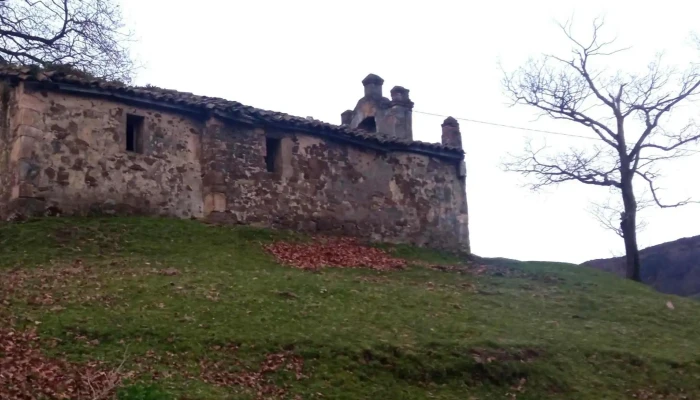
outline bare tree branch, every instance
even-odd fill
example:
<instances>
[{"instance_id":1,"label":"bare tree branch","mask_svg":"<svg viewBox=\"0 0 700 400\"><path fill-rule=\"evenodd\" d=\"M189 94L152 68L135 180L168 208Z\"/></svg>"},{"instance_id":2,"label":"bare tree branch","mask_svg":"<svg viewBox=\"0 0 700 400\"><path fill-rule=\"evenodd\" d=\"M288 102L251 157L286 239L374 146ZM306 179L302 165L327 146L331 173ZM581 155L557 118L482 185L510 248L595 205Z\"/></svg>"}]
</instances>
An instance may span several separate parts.
<instances>
[{"instance_id":1,"label":"bare tree branch","mask_svg":"<svg viewBox=\"0 0 700 400\"><path fill-rule=\"evenodd\" d=\"M674 133L670 133L659 127L658 132L669 142L663 145L655 143L642 143L635 147L638 151L633 150L630 155L635 157L640 150L646 148L661 150L665 152L670 152L678 150L685 150L681 148L687 144L700 142L700 131L694 121L690 121L686 126Z\"/></svg>"},{"instance_id":2,"label":"bare tree branch","mask_svg":"<svg viewBox=\"0 0 700 400\"><path fill-rule=\"evenodd\" d=\"M511 75L505 74L503 83L514 104L527 104L540 110L543 114L555 119L562 119L579 123L592 129L600 139L612 146L615 146L616 133L606 125L587 115L584 110L585 105L594 92L580 75L579 76L564 72L557 72L548 65L547 60L556 58L549 56L541 62L530 61L527 65Z\"/></svg>"},{"instance_id":3,"label":"bare tree branch","mask_svg":"<svg viewBox=\"0 0 700 400\"><path fill-rule=\"evenodd\" d=\"M535 182L530 186L535 190L547 186L572 181L576 181L586 184L599 186L620 187L616 166L602 171L599 163L605 155L603 149L597 149L591 154L573 149L569 153L559 154L555 156L546 156L542 154L546 147L534 150L528 142L524 155L504 164L505 171L518 172L526 176L534 176Z\"/></svg>"},{"instance_id":4,"label":"bare tree branch","mask_svg":"<svg viewBox=\"0 0 700 400\"><path fill-rule=\"evenodd\" d=\"M688 199L671 204L663 204L658 197L657 193L660 189L654 185L654 179L659 175L656 173L635 171L635 174L639 176L647 182L650 191L652 195L654 201L658 207L663 208L673 208L682 206L693 203L700 203L689 198Z\"/></svg>"},{"instance_id":5,"label":"bare tree branch","mask_svg":"<svg viewBox=\"0 0 700 400\"><path fill-rule=\"evenodd\" d=\"M99 78L129 82L135 66L128 52L128 45L131 40L131 33L124 30L120 10L113 0L0 0L0 60L14 64L38 64L42 66L65 64L87 72Z\"/></svg>"}]
</instances>

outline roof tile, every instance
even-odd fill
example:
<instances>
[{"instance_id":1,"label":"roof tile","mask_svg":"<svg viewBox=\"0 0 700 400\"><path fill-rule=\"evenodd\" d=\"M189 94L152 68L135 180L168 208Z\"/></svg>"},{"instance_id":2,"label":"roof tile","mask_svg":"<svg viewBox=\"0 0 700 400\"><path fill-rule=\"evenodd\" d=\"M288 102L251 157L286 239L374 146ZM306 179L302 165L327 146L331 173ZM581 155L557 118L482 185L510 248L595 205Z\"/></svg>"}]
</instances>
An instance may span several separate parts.
<instances>
[{"instance_id":1,"label":"roof tile","mask_svg":"<svg viewBox=\"0 0 700 400\"><path fill-rule=\"evenodd\" d=\"M284 113L255 108L233 101L212 97L195 95L191 93L159 88L154 86L140 87L127 86L119 82L110 82L93 78L76 71L67 72L62 70L42 70L36 67L0 65L0 78L29 81L61 83L93 88L110 93L118 93L131 95L167 103L184 105L221 112L225 114L235 113L234 117L242 116L269 122L283 122L290 125L290 128L298 127L311 128L323 131L328 131L351 138L387 145L395 144L412 148L423 148L456 155L464 154L463 149L439 144L404 140L394 137L385 137L369 134L364 131L347 127L332 124L318 120L294 116Z\"/></svg>"}]
</instances>

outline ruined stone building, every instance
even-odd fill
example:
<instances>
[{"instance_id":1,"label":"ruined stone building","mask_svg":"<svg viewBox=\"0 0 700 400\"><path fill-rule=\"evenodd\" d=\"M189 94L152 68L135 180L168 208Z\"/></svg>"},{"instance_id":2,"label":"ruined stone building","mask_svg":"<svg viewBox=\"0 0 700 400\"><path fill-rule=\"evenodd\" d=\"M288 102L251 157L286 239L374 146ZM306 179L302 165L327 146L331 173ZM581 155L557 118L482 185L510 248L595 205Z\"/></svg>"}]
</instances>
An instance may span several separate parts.
<instances>
[{"instance_id":1,"label":"ruined stone building","mask_svg":"<svg viewBox=\"0 0 700 400\"><path fill-rule=\"evenodd\" d=\"M0 216L23 215L151 214L285 228L308 232L351 235L374 240L469 252L464 156L458 122L450 117L442 125L442 144L413 141L410 90L397 86L390 90L390 98L384 97L381 77L370 75L363 80L364 94L353 110L342 112L340 125L258 109L237 102L152 87L132 87L88 78L79 73L1 66L0 71L1 90L0 169Z\"/></svg>"}]
</instances>

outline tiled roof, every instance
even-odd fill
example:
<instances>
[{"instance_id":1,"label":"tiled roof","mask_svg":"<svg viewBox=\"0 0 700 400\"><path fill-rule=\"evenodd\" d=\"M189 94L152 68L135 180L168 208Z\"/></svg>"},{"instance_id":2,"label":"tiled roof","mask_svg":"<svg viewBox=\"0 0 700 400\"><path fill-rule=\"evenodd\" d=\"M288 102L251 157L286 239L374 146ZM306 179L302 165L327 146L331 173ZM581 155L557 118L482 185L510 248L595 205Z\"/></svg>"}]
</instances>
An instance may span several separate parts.
<instances>
[{"instance_id":1,"label":"tiled roof","mask_svg":"<svg viewBox=\"0 0 700 400\"><path fill-rule=\"evenodd\" d=\"M132 97L169 105L179 106L202 111L210 110L233 119L244 119L316 132L341 139L345 138L376 145L390 149L413 151L426 150L453 156L460 156L464 153L462 149L440 144L405 140L394 137L381 136L345 126L331 124L319 120L294 116L284 113L259 109L236 102L219 98L195 95L191 93L159 88L151 86L143 87L128 86L118 82L111 82L90 77L78 71L68 69L46 70L37 67L0 65L0 79L4 79L61 84L90 89L106 95L118 95Z\"/></svg>"}]
</instances>

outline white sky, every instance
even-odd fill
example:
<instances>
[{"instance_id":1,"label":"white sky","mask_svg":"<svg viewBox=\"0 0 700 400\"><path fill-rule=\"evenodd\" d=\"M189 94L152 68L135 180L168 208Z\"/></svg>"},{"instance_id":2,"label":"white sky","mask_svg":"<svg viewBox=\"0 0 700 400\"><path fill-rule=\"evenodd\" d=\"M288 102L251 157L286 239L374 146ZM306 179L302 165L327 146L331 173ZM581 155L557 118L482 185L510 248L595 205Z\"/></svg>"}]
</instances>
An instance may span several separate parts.
<instances>
[{"instance_id":1,"label":"white sky","mask_svg":"<svg viewBox=\"0 0 700 400\"><path fill-rule=\"evenodd\" d=\"M138 74L136 82L239 101L252 106L339 123L341 111L352 108L364 92L360 81L370 72L385 78L384 93L397 84L408 88L416 110L546 130L591 135L584 127L536 118L535 111L525 106L509 107L500 85L499 59L510 70L544 52L561 53L570 49L553 21L573 17L582 30L596 16L605 14L607 32L632 50L613 60L614 67L632 71L643 70L657 51L667 51L668 59L682 65L700 59L700 53L687 44L690 32L700 32L699 7L688 1L664 1L662 6L633 1L439 1L360 1L262 0L248 1L120 0L128 24L139 36L133 52L145 66ZM526 178L501 170L501 163L509 153L519 153L528 137L561 150L571 146L590 146L590 141L514 130L460 121L468 165L467 188L473 253L485 256L576 262L622 254L622 240L600 227L587 211L592 200L606 199L606 189L571 183L536 194L523 187ZM700 204L677 209L645 210L642 215L650 226L639 235L642 247L700 233ZM674 161L665 168L664 193L669 202L693 194L700 200L700 154L682 161ZM442 118L414 113L414 139L439 143Z\"/></svg>"}]
</instances>

